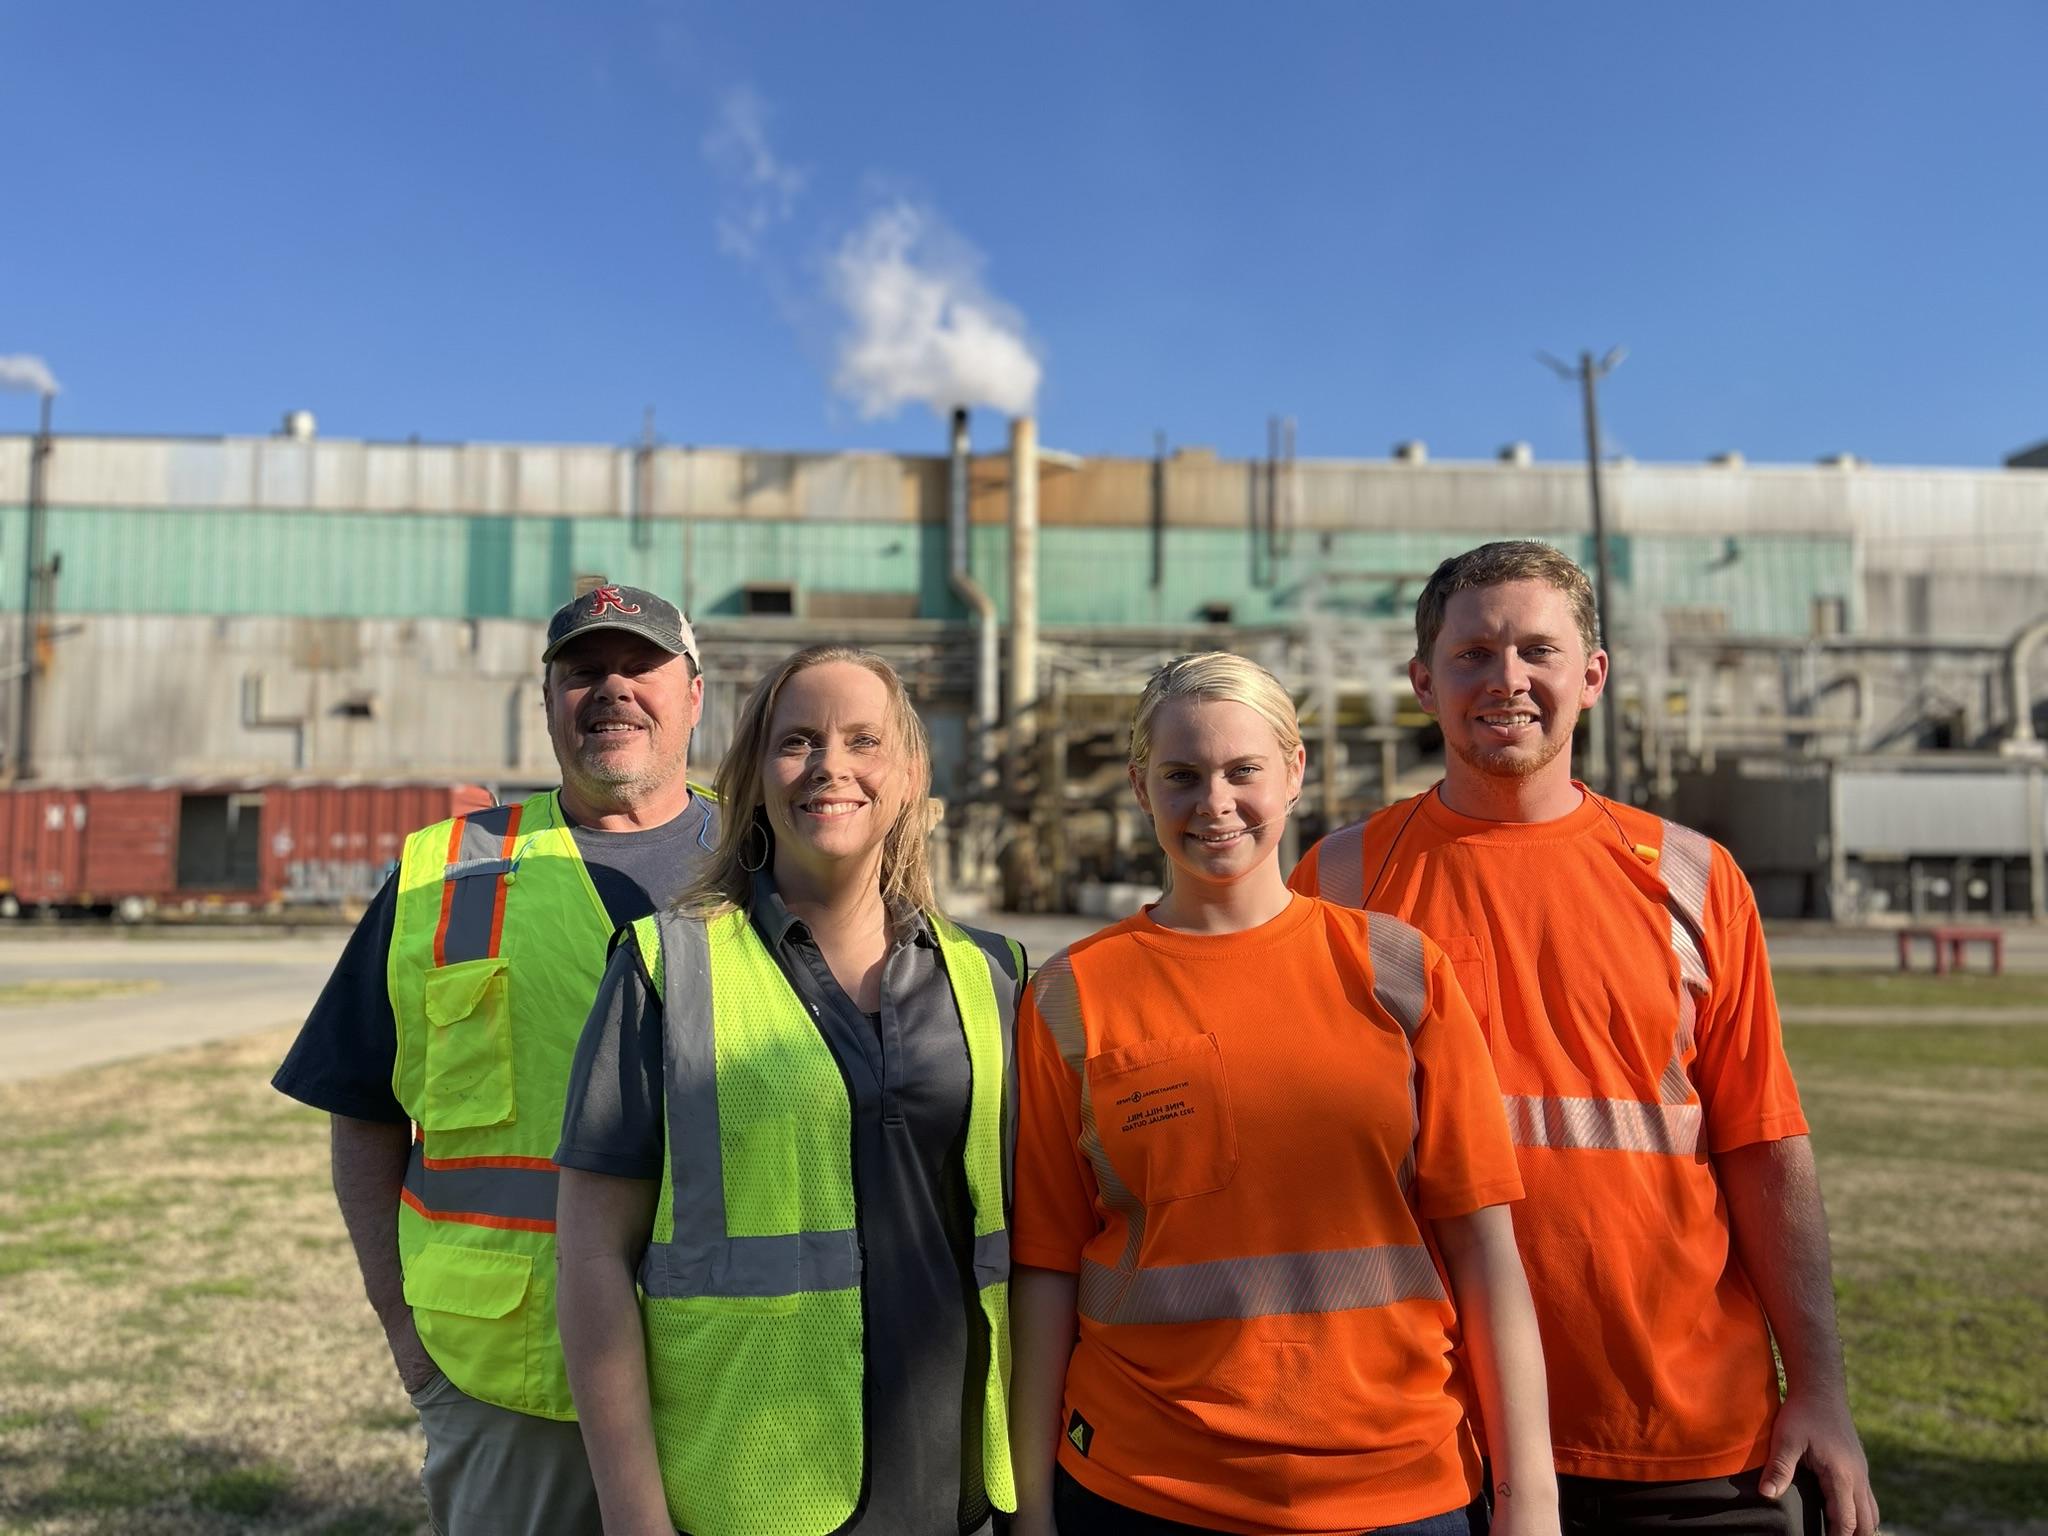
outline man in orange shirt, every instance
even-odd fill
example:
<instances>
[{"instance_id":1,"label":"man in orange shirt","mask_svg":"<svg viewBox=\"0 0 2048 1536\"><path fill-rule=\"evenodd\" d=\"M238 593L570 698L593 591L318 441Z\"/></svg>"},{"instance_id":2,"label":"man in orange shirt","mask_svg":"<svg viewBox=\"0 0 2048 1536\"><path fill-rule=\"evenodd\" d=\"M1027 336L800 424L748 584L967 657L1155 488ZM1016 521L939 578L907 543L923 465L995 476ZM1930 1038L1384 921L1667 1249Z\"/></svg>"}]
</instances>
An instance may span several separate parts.
<instances>
[{"instance_id":1,"label":"man in orange shirt","mask_svg":"<svg viewBox=\"0 0 2048 1536\"><path fill-rule=\"evenodd\" d=\"M1324 838L1293 874L1297 890L1410 920L1447 952L1488 1037L1527 1191L1513 1218L1543 1333L1564 1531L1820 1532L1823 1502L1830 1536L1874 1532L1878 1513L1847 1403L1824 1217L1805 1120L1783 1048L1761 928L1749 886L1725 850L1699 834L1591 792L1571 777L1571 734L1608 677L1585 573L1547 544L1490 543L1441 564L1418 601L1411 685L1445 736L1445 778L1429 792ZM1773 1342L1788 1384L1781 1404Z\"/></svg>"}]
</instances>

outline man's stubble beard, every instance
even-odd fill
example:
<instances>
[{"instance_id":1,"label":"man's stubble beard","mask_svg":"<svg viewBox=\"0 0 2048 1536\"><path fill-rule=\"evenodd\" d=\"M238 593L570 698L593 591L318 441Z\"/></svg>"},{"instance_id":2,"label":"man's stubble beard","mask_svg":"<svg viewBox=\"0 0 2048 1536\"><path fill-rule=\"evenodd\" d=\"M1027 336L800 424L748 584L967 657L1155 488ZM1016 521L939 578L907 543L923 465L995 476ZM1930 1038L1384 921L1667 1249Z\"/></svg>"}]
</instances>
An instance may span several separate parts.
<instances>
[{"instance_id":1,"label":"man's stubble beard","mask_svg":"<svg viewBox=\"0 0 2048 1536\"><path fill-rule=\"evenodd\" d=\"M626 807L655 797L674 784L687 779L688 750L691 732L685 731L678 751L634 768L587 760L585 754L565 754L556 741L558 764L565 781L586 792L595 791L593 797Z\"/></svg>"},{"instance_id":2,"label":"man's stubble beard","mask_svg":"<svg viewBox=\"0 0 2048 1536\"><path fill-rule=\"evenodd\" d=\"M1461 761L1480 774L1492 777L1526 779L1540 773L1565 752L1571 740L1571 733L1566 733L1554 739L1545 737L1536 751L1524 753L1512 748L1487 750L1464 743L1455 744L1454 751Z\"/></svg>"}]
</instances>

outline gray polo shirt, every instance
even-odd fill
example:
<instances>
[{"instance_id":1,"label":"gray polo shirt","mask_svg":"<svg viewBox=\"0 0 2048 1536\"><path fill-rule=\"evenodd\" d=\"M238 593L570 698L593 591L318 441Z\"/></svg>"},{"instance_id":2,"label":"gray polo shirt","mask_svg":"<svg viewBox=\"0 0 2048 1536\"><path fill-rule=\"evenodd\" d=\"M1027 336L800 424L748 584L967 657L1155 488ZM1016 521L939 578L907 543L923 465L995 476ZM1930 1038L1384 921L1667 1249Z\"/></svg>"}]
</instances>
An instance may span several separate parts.
<instances>
[{"instance_id":1,"label":"gray polo shirt","mask_svg":"<svg viewBox=\"0 0 2048 1536\"><path fill-rule=\"evenodd\" d=\"M789 911L764 871L755 881L751 921L830 1047L850 1094L858 1234L865 1260L862 1290L868 1428L865 1502L846 1532L865 1536L942 1536L988 1530L990 1510L980 1464L990 1340L973 1277L973 1214L962 1166L971 1080L964 1030L933 938L921 916L911 914L884 959L880 1011L864 1015L833 978L806 925ZM663 1171L662 1006L628 945L613 955L574 1061L558 1164L624 1177L659 1179ZM967 930L1021 993L1011 952L998 936ZM1013 1076L1005 1094L1005 1125L1014 1119Z\"/></svg>"}]
</instances>

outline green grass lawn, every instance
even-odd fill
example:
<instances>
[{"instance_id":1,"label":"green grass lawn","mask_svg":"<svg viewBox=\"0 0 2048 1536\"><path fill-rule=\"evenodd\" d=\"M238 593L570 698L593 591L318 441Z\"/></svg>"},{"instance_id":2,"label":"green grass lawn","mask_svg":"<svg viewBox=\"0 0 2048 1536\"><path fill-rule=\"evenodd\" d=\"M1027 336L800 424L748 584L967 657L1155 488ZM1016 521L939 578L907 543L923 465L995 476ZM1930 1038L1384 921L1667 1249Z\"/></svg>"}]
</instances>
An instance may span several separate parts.
<instances>
[{"instance_id":1,"label":"green grass lawn","mask_svg":"<svg viewBox=\"0 0 2048 1536\"><path fill-rule=\"evenodd\" d=\"M1780 1007L1823 1006L1827 1007L2048 1009L2048 974L2007 974L1996 978L1979 970L1939 977L1924 971L1907 973L1863 970L1810 970L1779 968L1773 976Z\"/></svg>"},{"instance_id":2,"label":"green grass lawn","mask_svg":"<svg viewBox=\"0 0 2048 1536\"><path fill-rule=\"evenodd\" d=\"M1866 1443L1886 1524L1926 1531L1981 1531L2040 1517L2048 1508L2048 1390L2043 1365L2048 1337L2048 1025L1790 1025L1785 1032L1813 1130L1830 1216L1839 1300L1856 1418ZM1870 986L1863 996L1891 1007L1886 990Z\"/></svg>"}]
</instances>

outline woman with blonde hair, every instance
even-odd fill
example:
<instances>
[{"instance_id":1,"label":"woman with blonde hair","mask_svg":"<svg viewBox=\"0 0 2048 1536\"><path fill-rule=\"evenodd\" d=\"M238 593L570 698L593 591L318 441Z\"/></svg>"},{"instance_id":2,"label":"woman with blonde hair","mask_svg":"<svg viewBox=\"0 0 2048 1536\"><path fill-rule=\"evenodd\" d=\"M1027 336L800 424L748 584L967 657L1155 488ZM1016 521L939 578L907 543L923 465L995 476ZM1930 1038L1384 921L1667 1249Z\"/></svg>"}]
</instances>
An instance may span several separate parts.
<instances>
[{"instance_id":1,"label":"woman with blonde hair","mask_svg":"<svg viewBox=\"0 0 2048 1536\"><path fill-rule=\"evenodd\" d=\"M1014 943L954 925L937 911L926 856L930 762L925 733L896 673L874 653L828 644L791 655L752 692L719 772L721 840L704 879L673 908L622 933L577 1052L559 1152L560 1319L569 1375L609 1533L949 1536L988 1529L992 1511L1014 1509L1006 1428L1008 1235L1005 1127L1013 1122L1012 1024L1025 966Z\"/></svg>"},{"instance_id":2,"label":"woman with blonde hair","mask_svg":"<svg viewBox=\"0 0 2048 1536\"><path fill-rule=\"evenodd\" d=\"M1483 1419L1495 1470L1494 1530L1553 1536L1558 1527L1539 1339L1505 1204L1522 1194L1488 1050L1444 954L1406 923L1289 893L1277 861L1282 830L1302 786L1306 758L1291 698L1271 674L1235 655L1182 656L1152 675L1133 718L1128 777L1170 864L1170 890L1158 903L1055 956L1034 978L1019 1027L1020 1125L1014 1243L1017 1363L1011 1404L1022 1536L1179 1536L1188 1532L1465 1533L1485 1529L1480 1456L1467 1414ZM1453 1357L1462 1333L1471 1387Z\"/></svg>"}]
</instances>

